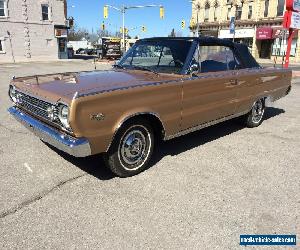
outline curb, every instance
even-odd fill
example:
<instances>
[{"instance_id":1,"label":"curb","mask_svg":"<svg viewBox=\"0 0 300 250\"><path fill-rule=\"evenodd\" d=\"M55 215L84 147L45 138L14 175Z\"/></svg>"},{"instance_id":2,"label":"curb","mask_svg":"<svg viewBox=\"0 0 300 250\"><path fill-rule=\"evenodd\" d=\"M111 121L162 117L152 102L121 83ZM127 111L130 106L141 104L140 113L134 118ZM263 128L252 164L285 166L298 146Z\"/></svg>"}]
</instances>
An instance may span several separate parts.
<instances>
[{"instance_id":1,"label":"curb","mask_svg":"<svg viewBox=\"0 0 300 250\"><path fill-rule=\"evenodd\" d=\"M300 78L300 71L294 71L293 69L292 74L292 78Z\"/></svg>"}]
</instances>

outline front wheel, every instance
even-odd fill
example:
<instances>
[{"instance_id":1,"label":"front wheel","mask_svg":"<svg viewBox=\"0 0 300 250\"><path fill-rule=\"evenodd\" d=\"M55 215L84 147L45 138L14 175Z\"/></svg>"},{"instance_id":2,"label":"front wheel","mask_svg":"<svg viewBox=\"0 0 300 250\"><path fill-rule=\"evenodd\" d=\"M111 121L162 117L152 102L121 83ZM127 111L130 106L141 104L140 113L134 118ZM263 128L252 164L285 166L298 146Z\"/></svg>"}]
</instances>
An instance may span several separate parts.
<instances>
[{"instance_id":1,"label":"front wheel","mask_svg":"<svg viewBox=\"0 0 300 250\"><path fill-rule=\"evenodd\" d=\"M141 172L146 169L151 158L153 152L154 144L154 139L153 130L149 123L141 119L135 121L129 122L118 131L109 150L107 154L107 158L106 162L111 171L120 177L127 177L135 175Z\"/></svg>"},{"instance_id":2,"label":"front wheel","mask_svg":"<svg viewBox=\"0 0 300 250\"><path fill-rule=\"evenodd\" d=\"M261 99L257 101L256 101L253 106L250 112L245 116L245 120L246 126L251 128L259 126L262 123L265 111L264 99Z\"/></svg>"}]
</instances>

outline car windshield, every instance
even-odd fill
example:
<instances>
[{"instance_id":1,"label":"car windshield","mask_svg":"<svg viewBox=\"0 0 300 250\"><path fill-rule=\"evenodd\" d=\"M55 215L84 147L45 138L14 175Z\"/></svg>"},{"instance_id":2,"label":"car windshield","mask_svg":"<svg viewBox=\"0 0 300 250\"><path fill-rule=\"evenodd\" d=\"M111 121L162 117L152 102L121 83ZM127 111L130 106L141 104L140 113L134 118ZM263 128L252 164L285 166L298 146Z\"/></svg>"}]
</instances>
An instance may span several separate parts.
<instances>
[{"instance_id":1,"label":"car windshield","mask_svg":"<svg viewBox=\"0 0 300 250\"><path fill-rule=\"evenodd\" d=\"M192 41L186 40L168 40L164 41L141 41L135 44L124 56L121 60L118 66L123 68L130 69L146 70L151 71L162 73L180 73L183 67L192 44Z\"/></svg>"}]
</instances>

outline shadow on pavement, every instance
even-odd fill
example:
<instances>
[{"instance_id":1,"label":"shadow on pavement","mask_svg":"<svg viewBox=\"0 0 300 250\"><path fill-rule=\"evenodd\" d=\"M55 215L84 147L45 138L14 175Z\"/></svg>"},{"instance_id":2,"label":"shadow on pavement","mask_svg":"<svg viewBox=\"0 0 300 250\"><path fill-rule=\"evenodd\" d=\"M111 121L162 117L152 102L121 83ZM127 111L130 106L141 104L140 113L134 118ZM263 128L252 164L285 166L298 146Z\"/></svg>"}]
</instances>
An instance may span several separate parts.
<instances>
[{"instance_id":1,"label":"shadow on pavement","mask_svg":"<svg viewBox=\"0 0 300 250\"><path fill-rule=\"evenodd\" d=\"M159 142L152 160L149 167L152 167L163 158L167 155L177 155L188 150L195 148L218 139L236 132L240 130L245 128L245 126L241 124L238 119L230 120L180 137L165 142L163 141ZM96 155L83 158L78 158L74 157L62 152L50 145L46 144L48 146L56 152L63 158L87 173L101 180L109 180L114 178L115 176L105 165L103 154ZM286 112L282 109L280 109L271 107L266 110L265 115L265 120L272 118Z\"/></svg>"},{"instance_id":2,"label":"shadow on pavement","mask_svg":"<svg viewBox=\"0 0 300 250\"><path fill-rule=\"evenodd\" d=\"M95 55L84 55L76 54L70 59L75 59L86 60L90 60L93 59L98 57Z\"/></svg>"},{"instance_id":3,"label":"shadow on pavement","mask_svg":"<svg viewBox=\"0 0 300 250\"><path fill-rule=\"evenodd\" d=\"M236 132L245 128L242 122L238 118L220 123L203 129L168 141L161 141L156 148L155 156L154 156L151 164L151 168L154 165L167 155L177 155L181 153L200 146ZM285 112L283 109L280 109L271 107L266 110L264 120L267 120L281 114Z\"/></svg>"}]
</instances>

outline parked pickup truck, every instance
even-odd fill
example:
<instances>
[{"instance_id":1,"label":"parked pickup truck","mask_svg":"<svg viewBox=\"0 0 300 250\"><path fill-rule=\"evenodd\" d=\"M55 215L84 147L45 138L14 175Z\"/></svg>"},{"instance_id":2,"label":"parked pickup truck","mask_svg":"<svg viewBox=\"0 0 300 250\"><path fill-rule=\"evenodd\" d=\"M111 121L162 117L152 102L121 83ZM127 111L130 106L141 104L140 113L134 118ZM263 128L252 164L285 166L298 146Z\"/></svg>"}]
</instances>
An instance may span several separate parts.
<instances>
[{"instance_id":1,"label":"parked pickup truck","mask_svg":"<svg viewBox=\"0 0 300 250\"><path fill-rule=\"evenodd\" d=\"M263 120L265 110L268 104L288 94L291 89L291 71L286 69L262 68L253 58L245 45L237 44L227 40L205 37L200 38L155 38L139 40L110 71L101 71L66 73L14 78L9 85L9 95L14 104L8 112L37 135L43 141L73 156L82 157L102 153L111 171L121 177L132 176L146 169L157 141L161 139L168 140L239 116L248 127L258 127Z\"/></svg>"}]
</instances>

